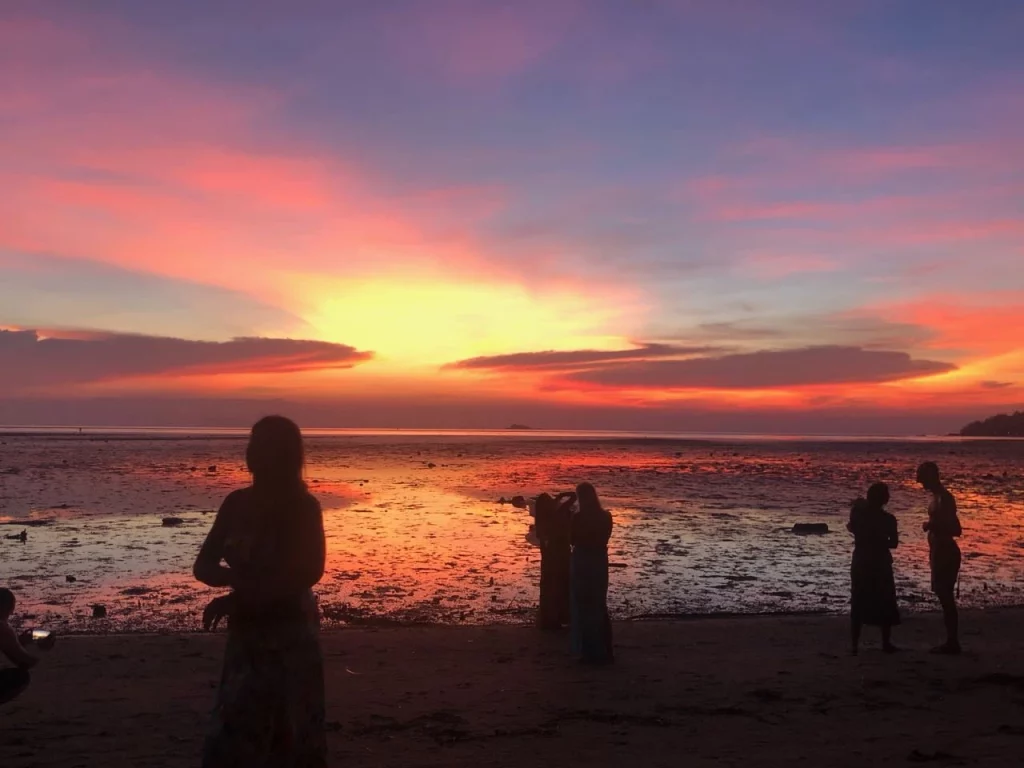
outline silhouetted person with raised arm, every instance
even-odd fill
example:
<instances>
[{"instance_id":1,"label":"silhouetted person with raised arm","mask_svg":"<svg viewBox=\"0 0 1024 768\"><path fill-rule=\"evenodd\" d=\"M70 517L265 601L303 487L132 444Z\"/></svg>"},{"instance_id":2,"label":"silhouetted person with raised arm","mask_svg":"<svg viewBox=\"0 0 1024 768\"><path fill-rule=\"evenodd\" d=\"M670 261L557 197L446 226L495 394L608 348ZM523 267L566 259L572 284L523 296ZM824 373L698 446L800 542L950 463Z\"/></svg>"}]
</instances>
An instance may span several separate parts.
<instances>
[{"instance_id":1,"label":"silhouetted person with raised arm","mask_svg":"<svg viewBox=\"0 0 1024 768\"><path fill-rule=\"evenodd\" d=\"M570 620L571 525L572 509L576 501L576 493L563 493L555 497L543 492L537 497L535 507L536 532L541 551L541 568L538 624L542 629L556 630L568 624Z\"/></svg>"},{"instance_id":2,"label":"silhouetted person with raised arm","mask_svg":"<svg viewBox=\"0 0 1024 768\"><path fill-rule=\"evenodd\" d=\"M955 499L942 483L937 465L932 462L925 462L918 467L916 479L932 496L928 509L928 520L922 525L928 536L932 590L939 600L942 607L946 632L946 642L931 650L934 653L958 655L961 651L958 627L958 611L956 603L955 591L961 565L961 551L955 539L962 534L962 528L958 517Z\"/></svg>"},{"instance_id":3,"label":"silhouetted person with raised arm","mask_svg":"<svg viewBox=\"0 0 1024 768\"><path fill-rule=\"evenodd\" d=\"M611 535L613 523L610 513L604 509L593 486L587 482L577 487L579 509L572 519L571 537L572 545L571 575L572 589L571 613L572 649L581 662L592 664L607 664L613 661L612 629L607 604L609 577L608 543Z\"/></svg>"},{"instance_id":4,"label":"silhouetted person with raised arm","mask_svg":"<svg viewBox=\"0 0 1024 768\"><path fill-rule=\"evenodd\" d=\"M224 615L228 620L228 635L221 682L211 730L204 747L203 768L227 766L297 766L319 768L327 765L325 736L323 667L318 637L319 616L312 588L322 577L325 565L325 544L321 508L303 481L304 451L300 429L287 418L270 415L253 426L245 458L253 479L252 486L231 493L225 500L194 564L196 579L212 587L230 587L231 593L213 600L204 613L204 627L212 630Z\"/></svg>"},{"instance_id":5,"label":"silhouetted person with raised arm","mask_svg":"<svg viewBox=\"0 0 1024 768\"><path fill-rule=\"evenodd\" d=\"M853 503L847 528L854 535L855 543L851 568L851 652L857 656L862 625L880 626L884 651L889 654L899 650L891 643L891 628L900 623L893 569L893 559L890 551L898 546L898 530L896 518L884 509L890 498L888 486L884 483L875 483L869 488L865 498L858 499Z\"/></svg>"}]
</instances>

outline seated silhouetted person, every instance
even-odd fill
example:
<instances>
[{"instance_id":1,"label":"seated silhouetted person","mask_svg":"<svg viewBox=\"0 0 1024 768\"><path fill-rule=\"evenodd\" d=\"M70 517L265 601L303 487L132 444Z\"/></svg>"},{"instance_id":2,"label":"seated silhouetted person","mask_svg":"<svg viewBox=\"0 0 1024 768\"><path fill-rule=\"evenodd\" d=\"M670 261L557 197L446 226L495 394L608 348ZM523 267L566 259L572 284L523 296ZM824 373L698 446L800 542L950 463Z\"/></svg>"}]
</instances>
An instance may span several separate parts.
<instances>
[{"instance_id":1,"label":"seated silhouetted person","mask_svg":"<svg viewBox=\"0 0 1024 768\"><path fill-rule=\"evenodd\" d=\"M29 670L38 663L38 658L25 651L19 638L8 622L15 609L16 601L14 594L9 589L1 588L0 593L0 651L15 667L0 669L0 704L10 701L22 693L29 684L30 680Z\"/></svg>"}]
</instances>

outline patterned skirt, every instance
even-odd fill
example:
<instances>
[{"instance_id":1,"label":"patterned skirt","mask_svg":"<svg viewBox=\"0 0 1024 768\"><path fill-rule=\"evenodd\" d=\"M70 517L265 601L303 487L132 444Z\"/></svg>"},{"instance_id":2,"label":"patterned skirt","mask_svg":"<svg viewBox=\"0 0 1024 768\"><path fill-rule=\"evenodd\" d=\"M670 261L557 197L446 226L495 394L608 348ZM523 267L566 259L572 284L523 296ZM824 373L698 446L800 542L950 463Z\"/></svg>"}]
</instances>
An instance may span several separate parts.
<instances>
[{"instance_id":1,"label":"patterned skirt","mask_svg":"<svg viewBox=\"0 0 1024 768\"><path fill-rule=\"evenodd\" d=\"M202 768L325 768L328 762L324 727L324 698L323 663L318 637L318 623L311 621L290 621L279 623L229 627L222 677L210 731L205 742Z\"/></svg>"}]
</instances>

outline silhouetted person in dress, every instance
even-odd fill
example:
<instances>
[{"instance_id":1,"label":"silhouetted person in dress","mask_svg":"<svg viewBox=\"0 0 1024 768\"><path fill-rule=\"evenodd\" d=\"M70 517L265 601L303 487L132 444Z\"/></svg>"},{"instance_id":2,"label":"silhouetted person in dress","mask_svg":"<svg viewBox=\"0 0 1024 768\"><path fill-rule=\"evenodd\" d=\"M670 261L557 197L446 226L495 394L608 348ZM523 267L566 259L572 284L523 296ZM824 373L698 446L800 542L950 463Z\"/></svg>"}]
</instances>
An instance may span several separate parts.
<instances>
[{"instance_id":1,"label":"silhouetted person in dress","mask_svg":"<svg viewBox=\"0 0 1024 768\"><path fill-rule=\"evenodd\" d=\"M535 528L541 551L541 570L538 624L542 629L556 630L568 624L570 620L571 525L572 509L576 501L576 493L563 493L555 497L543 492L536 499Z\"/></svg>"},{"instance_id":2,"label":"silhouetted person in dress","mask_svg":"<svg viewBox=\"0 0 1024 768\"><path fill-rule=\"evenodd\" d=\"M898 546L898 531L896 518L884 509L890 498L888 486L884 483L875 483L868 490L866 497L853 502L847 529L854 534L855 544L851 568L851 634L852 654L857 655L862 625L880 626L884 651L891 654L898 649L891 643L891 628L901 622L898 609L891 551Z\"/></svg>"},{"instance_id":3,"label":"silhouetted person in dress","mask_svg":"<svg viewBox=\"0 0 1024 768\"><path fill-rule=\"evenodd\" d=\"M245 460L253 478L252 486L232 492L225 500L194 564L195 578L212 587L231 587L231 593L213 600L204 613L204 627L212 630L223 616L228 617L228 635L221 682L212 727L205 744L202 765L207 768L226 766L297 766L319 768L327 765L324 729L324 691L322 658L318 638L319 616L312 588L322 577L325 565L325 545L321 507L303 482L304 452L300 429L288 419L270 415L253 426Z\"/></svg>"},{"instance_id":4,"label":"silhouetted person in dress","mask_svg":"<svg viewBox=\"0 0 1024 768\"><path fill-rule=\"evenodd\" d=\"M955 499L942 483L937 465L932 462L925 462L918 467L916 479L931 495L928 511L928 520L922 525L928 536L932 590L939 600L942 607L946 632L946 641L931 652L956 655L961 652L958 627L958 613L955 592L961 565L961 551L955 539L963 533L958 516Z\"/></svg>"},{"instance_id":5,"label":"silhouetted person in dress","mask_svg":"<svg viewBox=\"0 0 1024 768\"><path fill-rule=\"evenodd\" d=\"M612 628L607 606L609 579L608 545L613 525L611 514L603 508L594 487L587 482L577 487L579 509L572 519L571 536L572 547L571 572L571 630L573 651L583 663L604 664L613 662Z\"/></svg>"}]
</instances>

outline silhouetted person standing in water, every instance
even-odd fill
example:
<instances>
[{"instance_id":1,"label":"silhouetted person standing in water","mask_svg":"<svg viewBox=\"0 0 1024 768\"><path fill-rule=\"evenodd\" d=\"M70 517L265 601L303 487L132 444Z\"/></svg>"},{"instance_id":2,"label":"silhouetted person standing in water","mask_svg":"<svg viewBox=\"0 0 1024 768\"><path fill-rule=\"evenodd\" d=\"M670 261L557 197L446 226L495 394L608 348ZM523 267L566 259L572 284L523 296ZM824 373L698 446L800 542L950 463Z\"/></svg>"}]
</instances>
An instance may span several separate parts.
<instances>
[{"instance_id":1,"label":"silhouetted person standing in water","mask_svg":"<svg viewBox=\"0 0 1024 768\"><path fill-rule=\"evenodd\" d=\"M893 560L890 550L898 547L898 531L896 518L884 509L890 498L888 486L884 483L875 483L868 490L866 497L854 501L847 528L856 537L851 569L852 604L851 615L851 650L855 656L858 652L861 629L864 624L881 627L884 652L893 653L898 649L891 643L891 628L900 623L893 569Z\"/></svg>"},{"instance_id":2,"label":"silhouetted person standing in water","mask_svg":"<svg viewBox=\"0 0 1024 768\"><path fill-rule=\"evenodd\" d=\"M609 575L608 545L613 527L611 514L603 508L594 487L587 482L577 486L579 509L572 519L571 538L573 548L571 564L571 615L572 649L583 663L606 664L613 661L612 629L607 606Z\"/></svg>"},{"instance_id":3,"label":"silhouetted person standing in water","mask_svg":"<svg viewBox=\"0 0 1024 768\"><path fill-rule=\"evenodd\" d=\"M231 587L231 593L213 600L204 613L204 626L212 630L223 616L228 616L228 635L221 682L211 730L204 745L203 768L230 766L286 766L321 768L327 765L324 729L324 689L322 660L318 637L319 618L312 587L321 579L325 565L325 544L321 508L303 483L304 451L300 429L287 418L272 416L260 420L252 429L245 460L254 480L250 487L233 492L225 500L194 564L196 579L212 587Z\"/></svg>"},{"instance_id":4,"label":"silhouetted person standing in water","mask_svg":"<svg viewBox=\"0 0 1024 768\"><path fill-rule=\"evenodd\" d=\"M576 502L576 493L563 493L554 498L545 492L536 498L536 531L541 551L541 568L538 624L542 629L557 630L570 622L571 519L573 506Z\"/></svg>"},{"instance_id":5,"label":"silhouetted person standing in water","mask_svg":"<svg viewBox=\"0 0 1024 768\"><path fill-rule=\"evenodd\" d=\"M955 499L941 482L939 470L934 462L924 462L917 469L917 480L932 496L928 509L928 520L922 525L928 536L932 590L939 600L942 607L946 631L946 642L933 649L933 653L957 654L961 652L958 628L958 612L955 595L955 591L961 565L961 551L955 539L962 534L962 528L958 517Z\"/></svg>"}]
</instances>

